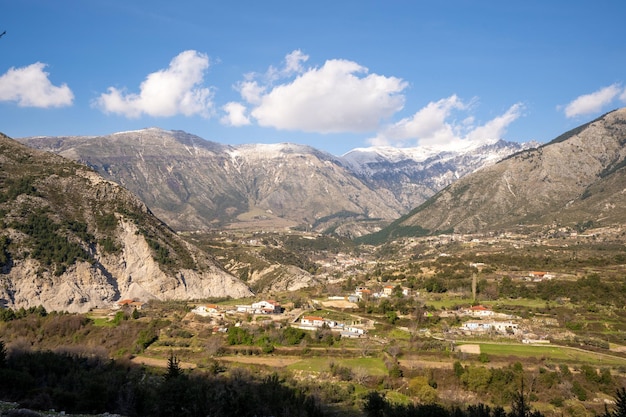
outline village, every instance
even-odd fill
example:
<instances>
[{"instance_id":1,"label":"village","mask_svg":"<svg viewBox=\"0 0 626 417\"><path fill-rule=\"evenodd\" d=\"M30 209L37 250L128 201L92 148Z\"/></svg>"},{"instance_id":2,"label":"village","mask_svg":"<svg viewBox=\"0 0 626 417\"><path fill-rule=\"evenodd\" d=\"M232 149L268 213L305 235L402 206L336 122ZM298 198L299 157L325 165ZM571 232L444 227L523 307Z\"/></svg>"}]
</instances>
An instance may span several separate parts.
<instances>
[{"instance_id":1,"label":"village","mask_svg":"<svg viewBox=\"0 0 626 417\"><path fill-rule=\"evenodd\" d=\"M259 322L264 323L271 321L280 326L286 325L307 331L315 331L319 329L327 329L343 338L367 338L369 331L374 329L384 318L360 314L359 309L364 302L375 303L392 297L410 298L424 302L419 293L397 283L384 285L378 292L364 286L357 286L351 294L328 296L323 299L311 299L307 305L297 308L290 302L284 304L272 299L265 299L246 304L193 303L189 313L191 318L199 317L212 328L213 333L227 333L229 327L252 326ZM459 340L485 339L512 339L523 343L542 344L550 343L558 324L555 320L523 319L519 316L498 312L482 304L471 304L464 307L458 306L453 309L424 309L423 314L423 327L417 330L423 334L454 341ZM124 299L116 304L114 311L124 311L141 310L146 303L136 300ZM524 279L531 281L551 279L552 274L539 271L530 271ZM342 320L324 317L321 311L334 311L341 312ZM443 320L457 325L436 325ZM398 326L404 330L412 330L405 326ZM414 318L406 316L410 321Z\"/></svg>"}]
</instances>

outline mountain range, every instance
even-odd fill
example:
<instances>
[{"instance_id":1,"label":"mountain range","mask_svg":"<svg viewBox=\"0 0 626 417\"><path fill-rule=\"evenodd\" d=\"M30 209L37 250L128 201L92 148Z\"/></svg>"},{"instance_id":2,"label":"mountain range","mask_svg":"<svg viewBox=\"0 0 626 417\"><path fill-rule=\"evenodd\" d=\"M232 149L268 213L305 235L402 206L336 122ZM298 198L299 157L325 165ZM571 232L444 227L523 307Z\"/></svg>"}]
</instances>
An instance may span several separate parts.
<instances>
[{"instance_id":1,"label":"mountain range","mask_svg":"<svg viewBox=\"0 0 626 417\"><path fill-rule=\"evenodd\" d=\"M246 225L257 231L266 226L341 230L351 235L365 234L369 228L354 225L389 221L404 210L409 212L363 240L372 243L401 237L443 233L484 233L568 228L577 231L603 227L621 231L626 219L626 108L613 111L537 147L498 141L455 151L426 150L357 149L339 158L307 146L290 144L225 146L183 132L148 129L99 137L35 138L23 139L31 148L0 134L0 305L12 307L44 306L47 310L84 311L126 298L151 299L200 299L212 297L244 297L253 295L248 285L228 272L203 250L183 239L161 220L171 221L180 231ZM289 290L317 284L314 276L300 268L275 262L285 255L276 248L267 248L264 258L242 263L242 254L229 269L247 277L254 289L274 288ZM445 187L410 211L405 208L441 187ZM64 157L32 148L52 150Z\"/></svg>"},{"instance_id":2,"label":"mountain range","mask_svg":"<svg viewBox=\"0 0 626 417\"><path fill-rule=\"evenodd\" d=\"M231 146L209 141L185 132L150 128L141 130L94 137L36 137L18 139L33 148L55 153L87 165L107 179L118 183L137 195L157 216L174 229L180 231L206 230L226 227L264 229L298 228L356 237L379 229L423 202L443 188L466 175L518 151L537 145L502 141L494 141L470 144L459 150L448 150L423 148L401 149L379 147L357 149L338 157L309 146L286 143Z\"/></svg>"},{"instance_id":3,"label":"mountain range","mask_svg":"<svg viewBox=\"0 0 626 417\"><path fill-rule=\"evenodd\" d=\"M518 152L493 165L482 169L455 182L424 203L376 234L368 237L370 242L390 239L395 237L446 232L469 233L509 230L528 231L550 228L567 228L580 231L590 228L613 227L619 230L626 222L626 108L621 108L572 130L539 147Z\"/></svg>"}]
</instances>

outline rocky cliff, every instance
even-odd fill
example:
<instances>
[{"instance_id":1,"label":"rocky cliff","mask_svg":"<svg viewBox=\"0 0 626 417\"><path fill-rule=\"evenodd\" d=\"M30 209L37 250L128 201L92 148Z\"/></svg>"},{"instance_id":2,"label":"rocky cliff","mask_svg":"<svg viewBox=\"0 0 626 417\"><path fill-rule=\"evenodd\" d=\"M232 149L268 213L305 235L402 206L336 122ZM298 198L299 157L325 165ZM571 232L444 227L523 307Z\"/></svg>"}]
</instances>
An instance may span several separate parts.
<instances>
[{"instance_id":1,"label":"rocky cliff","mask_svg":"<svg viewBox=\"0 0 626 417\"><path fill-rule=\"evenodd\" d=\"M133 297L145 302L151 299L195 299L211 297L244 297L253 295L246 285L225 271L203 252L185 242L153 215L139 199L123 188L81 165L55 155L30 149L0 134L0 283L0 304L14 308L42 305L49 310L80 312L96 307L106 307L121 299Z\"/></svg>"}]
</instances>

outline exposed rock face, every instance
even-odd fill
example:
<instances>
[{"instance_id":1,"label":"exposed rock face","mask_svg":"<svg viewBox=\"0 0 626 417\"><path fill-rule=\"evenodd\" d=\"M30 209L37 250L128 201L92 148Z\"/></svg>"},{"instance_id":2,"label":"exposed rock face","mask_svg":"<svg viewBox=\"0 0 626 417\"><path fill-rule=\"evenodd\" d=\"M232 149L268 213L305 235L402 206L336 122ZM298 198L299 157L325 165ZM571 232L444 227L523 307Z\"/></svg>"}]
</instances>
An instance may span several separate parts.
<instances>
[{"instance_id":1,"label":"exposed rock face","mask_svg":"<svg viewBox=\"0 0 626 417\"><path fill-rule=\"evenodd\" d=\"M623 209L626 197L626 109L620 109L567 133L539 148L521 152L490 167L485 168L463 178L447 188L384 231L388 236L399 235L409 232L434 233L440 231L470 232L509 229L519 225L529 227L551 224L574 226L578 224L613 225L626 223L626 213Z\"/></svg>"},{"instance_id":2,"label":"exposed rock face","mask_svg":"<svg viewBox=\"0 0 626 417\"><path fill-rule=\"evenodd\" d=\"M374 220L388 222L398 217L463 175L520 149L523 145L503 141L456 151L410 150L392 152L377 148L355 150L342 157L337 157L310 147L292 144L224 146L180 131L168 131L153 128L98 137L28 138L20 140L32 147L57 153L89 165L108 179L115 181L137 194L156 215L176 230L202 230L238 222L253 221L260 227L304 227L322 231L332 230L346 235L357 236L379 226Z\"/></svg>"},{"instance_id":3,"label":"exposed rock face","mask_svg":"<svg viewBox=\"0 0 626 417\"><path fill-rule=\"evenodd\" d=\"M365 183L377 190L388 190L401 205L403 209L402 215L425 201L436 193L457 180L481 168L491 165L516 152L538 146L535 142L523 143L507 142L503 140L494 140L465 144L464 148L451 150L449 149L420 147L416 148L403 148L377 147L353 150L342 157L353 173Z\"/></svg>"},{"instance_id":4,"label":"exposed rock face","mask_svg":"<svg viewBox=\"0 0 626 417\"><path fill-rule=\"evenodd\" d=\"M145 205L128 191L82 166L59 157L30 149L0 134L0 212L3 218L0 233L0 304L14 308L42 305L49 310L80 312L96 307L106 307L123 298L137 298L142 301L153 299L198 299L210 297L247 297L253 293L239 280L222 269L204 253L184 241L151 214Z\"/></svg>"},{"instance_id":5,"label":"exposed rock face","mask_svg":"<svg viewBox=\"0 0 626 417\"><path fill-rule=\"evenodd\" d=\"M255 271L250 278L249 283L260 291L267 292L296 291L303 288L314 287L319 284L313 275L293 265L280 265L274 264L265 269L259 271Z\"/></svg>"}]
</instances>

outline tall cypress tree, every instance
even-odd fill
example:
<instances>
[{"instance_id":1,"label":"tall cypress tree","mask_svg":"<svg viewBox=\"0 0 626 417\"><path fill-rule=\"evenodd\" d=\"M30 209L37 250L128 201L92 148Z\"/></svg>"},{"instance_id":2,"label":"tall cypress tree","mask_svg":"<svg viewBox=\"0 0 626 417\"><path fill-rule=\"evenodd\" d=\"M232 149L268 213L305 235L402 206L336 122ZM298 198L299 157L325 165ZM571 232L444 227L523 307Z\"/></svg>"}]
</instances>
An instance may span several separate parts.
<instances>
[{"instance_id":1,"label":"tall cypress tree","mask_svg":"<svg viewBox=\"0 0 626 417\"><path fill-rule=\"evenodd\" d=\"M171 352L169 357L168 362L167 372L165 376L166 380L170 380L176 378L181 375L182 372L180 366L180 360Z\"/></svg>"}]
</instances>

